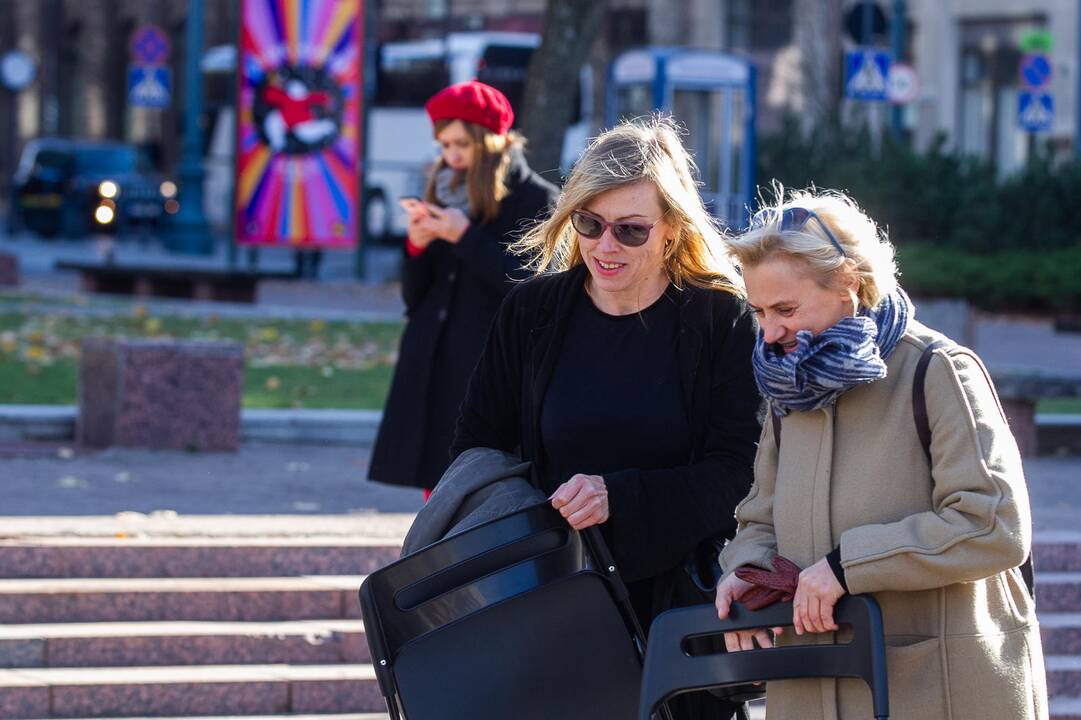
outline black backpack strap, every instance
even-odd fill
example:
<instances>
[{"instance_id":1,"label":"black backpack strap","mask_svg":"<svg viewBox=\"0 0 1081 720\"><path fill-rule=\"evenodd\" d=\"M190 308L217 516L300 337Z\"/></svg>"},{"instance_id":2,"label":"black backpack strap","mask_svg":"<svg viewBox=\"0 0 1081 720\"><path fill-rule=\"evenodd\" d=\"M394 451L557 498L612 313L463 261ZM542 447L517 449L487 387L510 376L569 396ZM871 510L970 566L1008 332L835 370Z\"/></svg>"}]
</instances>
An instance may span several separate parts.
<instances>
[{"instance_id":1,"label":"black backpack strap","mask_svg":"<svg viewBox=\"0 0 1081 720\"><path fill-rule=\"evenodd\" d=\"M935 350L949 346L947 342L939 340L931 343L924 349L916 367L913 384L913 411L917 434L930 466L931 460L931 432L927 410L924 384L929 363ZM1031 552L1025 561L1018 567L1030 596L1035 599L1035 583L1032 556Z\"/></svg>"},{"instance_id":2,"label":"black backpack strap","mask_svg":"<svg viewBox=\"0 0 1081 720\"><path fill-rule=\"evenodd\" d=\"M781 415L771 404L770 408L771 414L771 425L776 449L779 454L781 435Z\"/></svg>"},{"instance_id":3,"label":"black backpack strap","mask_svg":"<svg viewBox=\"0 0 1081 720\"><path fill-rule=\"evenodd\" d=\"M924 349L918 362L915 372L912 391L913 411L917 434L922 448L929 463L931 462L931 431L927 412L924 388L925 378L929 363L935 350L948 345L945 341L939 340L931 343Z\"/></svg>"}]
</instances>

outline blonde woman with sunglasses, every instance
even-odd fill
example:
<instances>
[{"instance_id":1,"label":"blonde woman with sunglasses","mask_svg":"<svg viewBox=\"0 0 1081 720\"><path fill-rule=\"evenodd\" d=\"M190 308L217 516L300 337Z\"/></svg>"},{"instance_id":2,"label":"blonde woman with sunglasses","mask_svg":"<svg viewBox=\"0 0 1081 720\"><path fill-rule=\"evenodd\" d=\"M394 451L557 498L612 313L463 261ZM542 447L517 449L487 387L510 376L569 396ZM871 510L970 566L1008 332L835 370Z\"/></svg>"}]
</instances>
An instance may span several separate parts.
<instances>
[{"instance_id":1,"label":"blonde woman with sunglasses","mask_svg":"<svg viewBox=\"0 0 1081 720\"><path fill-rule=\"evenodd\" d=\"M476 446L514 452L533 463L536 482L574 529L599 526L610 545L643 626L668 606L707 601L684 569L697 550L713 561L717 546L734 531L733 509L750 487L761 402L752 377L750 362L757 326L746 305L742 283L699 196L690 160L671 121L657 118L621 125L595 138L575 167L551 216L516 244L538 276L512 289L498 313L485 350L469 384L452 449L452 457ZM727 718L744 711L742 705L699 694L674 701L677 719Z\"/></svg>"},{"instance_id":2,"label":"blonde woman with sunglasses","mask_svg":"<svg viewBox=\"0 0 1081 720\"><path fill-rule=\"evenodd\" d=\"M917 322L914 307L897 283L893 247L876 225L850 198L835 192L793 192L786 196L779 187L777 202L757 215L748 232L731 241L762 331L754 352L755 377L772 410L758 448L754 487L736 511L741 527L720 558L727 574L716 591L720 617L751 588L732 571L744 565L769 570L778 553L802 568L795 586L792 627L780 635L781 644L817 642L823 637L845 639L833 618L834 604L846 593L871 593L881 606L885 631L891 717L901 720L1039 720L1049 716L1040 636L1031 589L1031 513L1020 455L986 370L976 355ZM804 679L768 683L767 719L848 720L872 717L870 694L860 680ZM730 651L772 645L768 633L747 631L725 637Z\"/></svg>"}]
</instances>

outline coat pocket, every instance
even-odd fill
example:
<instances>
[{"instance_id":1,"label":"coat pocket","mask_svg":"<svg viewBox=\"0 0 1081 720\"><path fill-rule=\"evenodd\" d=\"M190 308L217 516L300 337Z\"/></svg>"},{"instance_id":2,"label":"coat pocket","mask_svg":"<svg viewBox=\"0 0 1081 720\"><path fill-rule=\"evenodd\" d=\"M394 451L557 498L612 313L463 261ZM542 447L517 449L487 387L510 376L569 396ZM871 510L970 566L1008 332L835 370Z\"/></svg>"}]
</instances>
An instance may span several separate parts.
<instances>
[{"instance_id":1,"label":"coat pocket","mask_svg":"<svg viewBox=\"0 0 1081 720\"><path fill-rule=\"evenodd\" d=\"M942 644L940 638L928 638L921 636L892 636L886 638L886 653L891 717L902 718L946 718L947 696L943 669Z\"/></svg>"},{"instance_id":2,"label":"coat pocket","mask_svg":"<svg viewBox=\"0 0 1081 720\"><path fill-rule=\"evenodd\" d=\"M950 637L947 641L947 652L949 660L950 695L954 711L954 720L982 720L989 717L1029 720L1046 717L1046 692L1037 625L1008 632L973 636Z\"/></svg>"},{"instance_id":3,"label":"coat pocket","mask_svg":"<svg viewBox=\"0 0 1081 720\"><path fill-rule=\"evenodd\" d=\"M893 635L886 638L887 675L889 688L890 717L899 720L944 720L948 717L946 713L946 692L940 639L914 635ZM843 720L873 717L870 688L862 680L842 679L838 681L838 719ZM767 693L767 706L771 701L772 686ZM782 716L786 719L800 717L796 714Z\"/></svg>"}]
</instances>

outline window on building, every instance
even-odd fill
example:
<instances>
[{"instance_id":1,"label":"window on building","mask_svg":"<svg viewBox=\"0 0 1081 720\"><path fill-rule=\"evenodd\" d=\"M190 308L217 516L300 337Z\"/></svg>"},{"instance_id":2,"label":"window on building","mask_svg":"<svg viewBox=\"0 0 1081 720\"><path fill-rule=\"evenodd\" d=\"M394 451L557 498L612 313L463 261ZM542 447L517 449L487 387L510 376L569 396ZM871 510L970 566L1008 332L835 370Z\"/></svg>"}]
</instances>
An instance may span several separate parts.
<instances>
[{"instance_id":1,"label":"window on building","mask_svg":"<svg viewBox=\"0 0 1081 720\"><path fill-rule=\"evenodd\" d=\"M961 23L960 87L958 129L958 145L964 153L986 159L995 164L1000 176L1007 175L1021 167L1028 158L1030 137L1019 127L1017 118L1020 86L1019 78L1021 57L1020 40L1025 32L1044 27L1045 22L1042 17L1018 20L973 21Z\"/></svg>"},{"instance_id":2,"label":"window on building","mask_svg":"<svg viewBox=\"0 0 1081 720\"><path fill-rule=\"evenodd\" d=\"M731 49L748 50L777 50L792 43L792 20L793 4L792 0L772 0L765 2L750 0L731 0L727 5L725 22L727 47Z\"/></svg>"},{"instance_id":3,"label":"window on building","mask_svg":"<svg viewBox=\"0 0 1081 720\"><path fill-rule=\"evenodd\" d=\"M447 17L449 13L449 4L448 0L425 0L424 5L424 17L430 19L442 19Z\"/></svg>"},{"instance_id":4,"label":"window on building","mask_svg":"<svg viewBox=\"0 0 1081 720\"><path fill-rule=\"evenodd\" d=\"M382 56L377 67L376 94L375 104L386 107L422 107L431 96L450 84L450 74L443 53L426 56L419 54L412 57L404 55L391 58Z\"/></svg>"}]
</instances>

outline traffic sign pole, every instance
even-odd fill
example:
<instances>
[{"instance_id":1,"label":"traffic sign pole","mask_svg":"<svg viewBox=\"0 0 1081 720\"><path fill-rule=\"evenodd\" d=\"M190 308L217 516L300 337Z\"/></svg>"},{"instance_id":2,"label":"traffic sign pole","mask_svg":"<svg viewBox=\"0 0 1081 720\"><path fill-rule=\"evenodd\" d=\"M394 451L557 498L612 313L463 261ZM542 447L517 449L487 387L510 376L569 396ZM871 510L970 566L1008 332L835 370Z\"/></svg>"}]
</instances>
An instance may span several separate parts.
<instances>
[{"instance_id":1,"label":"traffic sign pole","mask_svg":"<svg viewBox=\"0 0 1081 720\"><path fill-rule=\"evenodd\" d=\"M893 0L893 16L891 24L891 36L894 62L900 63L904 60L905 40L905 0ZM894 105L890 111L890 126L895 139L901 140L903 128L902 117L902 106Z\"/></svg>"},{"instance_id":2,"label":"traffic sign pole","mask_svg":"<svg viewBox=\"0 0 1081 720\"><path fill-rule=\"evenodd\" d=\"M202 49L203 0L190 0L186 23L185 64L185 104L179 196L180 208L174 219L166 245L171 250L187 254L209 254L214 250L207 221L203 213L202 133L199 124L202 107L202 80L200 64Z\"/></svg>"}]
</instances>

